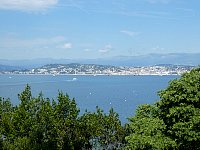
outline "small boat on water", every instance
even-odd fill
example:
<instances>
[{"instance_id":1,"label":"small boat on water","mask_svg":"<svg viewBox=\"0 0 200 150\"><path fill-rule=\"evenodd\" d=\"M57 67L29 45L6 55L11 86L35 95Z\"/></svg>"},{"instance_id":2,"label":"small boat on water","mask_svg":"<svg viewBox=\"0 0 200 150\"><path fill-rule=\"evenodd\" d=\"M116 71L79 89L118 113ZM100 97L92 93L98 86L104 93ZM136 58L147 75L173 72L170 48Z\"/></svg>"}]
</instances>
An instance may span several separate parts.
<instances>
[{"instance_id":1,"label":"small boat on water","mask_svg":"<svg viewBox=\"0 0 200 150\"><path fill-rule=\"evenodd\" d=\"M74 81L75 81L78 79L76 78L71 79Z\"/></svg>"}]
</instances>

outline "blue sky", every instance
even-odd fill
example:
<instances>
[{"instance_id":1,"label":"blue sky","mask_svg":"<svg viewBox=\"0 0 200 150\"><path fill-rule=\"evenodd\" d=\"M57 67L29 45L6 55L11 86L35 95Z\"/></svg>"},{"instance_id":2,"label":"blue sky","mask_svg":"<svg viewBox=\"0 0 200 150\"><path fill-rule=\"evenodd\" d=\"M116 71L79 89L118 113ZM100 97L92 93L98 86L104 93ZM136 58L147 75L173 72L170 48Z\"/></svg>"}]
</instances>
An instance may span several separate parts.
<instances>
[{"instance_id":1,"label":"blue sky","mask_svg":"<svg viewBox=\"0 0 200 150\"><path fill-rule=\"evenodd\" d=\"M139 55L154 53L196 53L200 52L200 0L110 0L0 0L0 59L23 59L46 58L66 59L89 58L98 58L105 57Z\"/></svg>"}]
</instances>

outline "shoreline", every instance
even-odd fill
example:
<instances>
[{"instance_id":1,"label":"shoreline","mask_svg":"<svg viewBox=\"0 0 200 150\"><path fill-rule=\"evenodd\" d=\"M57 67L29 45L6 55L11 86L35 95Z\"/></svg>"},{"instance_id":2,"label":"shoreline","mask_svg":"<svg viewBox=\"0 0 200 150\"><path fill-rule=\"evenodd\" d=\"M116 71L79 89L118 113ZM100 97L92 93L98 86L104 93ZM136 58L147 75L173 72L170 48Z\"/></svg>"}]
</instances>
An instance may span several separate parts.
<instances>
[{"instance_id":1,"label":"shoreline","mask_svg":"<svg viewBox=\"0 0 200 150\"><path fill-rule=\"evenodd\" d=\"M0 72L0 75L12 75L10 76L15 75L20 75L35 76L33 75L38 76L54 76L52 77L61 76L95 76L93 77L98 76L180 76L180 74L1 74Z\"/></svg>"}]
</instances>

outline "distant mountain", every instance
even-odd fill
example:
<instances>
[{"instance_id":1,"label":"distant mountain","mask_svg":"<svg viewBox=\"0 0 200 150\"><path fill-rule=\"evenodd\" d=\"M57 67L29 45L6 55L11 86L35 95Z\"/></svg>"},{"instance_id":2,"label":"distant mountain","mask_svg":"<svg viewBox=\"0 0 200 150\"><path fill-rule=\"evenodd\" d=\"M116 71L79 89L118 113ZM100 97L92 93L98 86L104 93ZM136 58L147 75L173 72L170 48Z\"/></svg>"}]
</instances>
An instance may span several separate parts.
<instances>
[{"instance_id":1,"label":"distant mountain","mask_svg":"<svg viewBox=\"0 0 200 150\"><path fill-rule=\"evenodd\" d=\"M176 53L158 54L153 53L151 54L142 55L134 56L118 56L110 58L106 58L94 59L77 60L76 62L80 63L97 64L107 65L122 66L147 66L159 64L168 64L181 65L185 65L196 66L200 64L200 53Z\"/></svg>"},{"instance_id":2,"label":"distant mountain","mask_svg":"<svg viewBox=\"0 0 200 150\"><path fill-rule=\"evenodd\" d=\"M67 64L73 62L73 60L67 59L60 59L44 58L40 58L36 59L28 59L18 60L14 60L0 59L0 64L4 65L15 66L19 66L26 69L32 69L30 68L40 67L47 64Z\"/></svg>"},{"instance_id":3,"label":"distant mountain","mask_svg":"<svg viewBox=\"0 0 200 150\"><path fill-rule=\"evenodd\" d=\"M200 64L200 53L175 53L159 54L154 53L150 54L134 56L119 56L107 58L91 59L58 59L46 58L26 60L6 60L0 59L0 64L5 65L15 66L19 66L28 69L36 67L40 67L45 65L48 64L67 64L71 63L92 64L100 64L104 65L123 66L148 66L158 64L166 64L183 65L187 65L196 66Z\"/></svg>"},{"instance_id":4,"label":"distant mountain","mask_svg":"<svg viewBox=\"0 0 200 150\"><path fill-rule=\"evenodd\" d=\"M14 66L2 65L0 63L0 71L7 71L18 70L22 70L24 68Z\"/></svg>"},{"instance_id":5,"label":"distant mountain","mask_svg":"<svg viewBox=\"0 0 200 150\"><path fill-rule=\"evenodd\" d=\"M151 54L135 56L118 56L114 58L111 60L107 60L108 63L109 61L109 64L114 65L132 66L146 66L160 64L166 64L183 65L187 65L196 66L200 64L200 53L195 53L197 54L191 53L170 53L168 54ZM104 61L105 64L107 62L105 61Z\"/></svg>"}]
</instances>

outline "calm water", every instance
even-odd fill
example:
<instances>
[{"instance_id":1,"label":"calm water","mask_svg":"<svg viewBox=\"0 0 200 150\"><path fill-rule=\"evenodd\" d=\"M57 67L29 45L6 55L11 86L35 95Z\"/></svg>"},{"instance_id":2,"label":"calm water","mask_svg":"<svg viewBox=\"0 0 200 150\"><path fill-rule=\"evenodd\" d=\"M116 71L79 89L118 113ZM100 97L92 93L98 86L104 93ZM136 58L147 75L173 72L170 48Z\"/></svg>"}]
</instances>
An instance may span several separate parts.
<instances>
[{"instance_id":1,"label":"calm water","mask_svg":"<svg viewBox=\"0 0 200 150\"><path fill-rule=\"evenodd\" d=\"M106 112L112 107L119 115L123 123L127 122L126 118L132 116L136 108L139 104L150 103L156 102L159 98L156 92L167 87L169 81L173 79L178 78L178 76L69 76L65 75L61 76L41 75L0 75L0 97L8 98L9 97L14 104L18 104L17 94L23 91L24 88L27 83L31 86L33 96L37 96L41 90L45 97L54 98L55 100L59 90L62 91L70 96L70 98L75 98L79 108L81 109L81 114L86 109L90 111L94 111L97 105L101 108Z\"/></svg>"}]
</instances>

